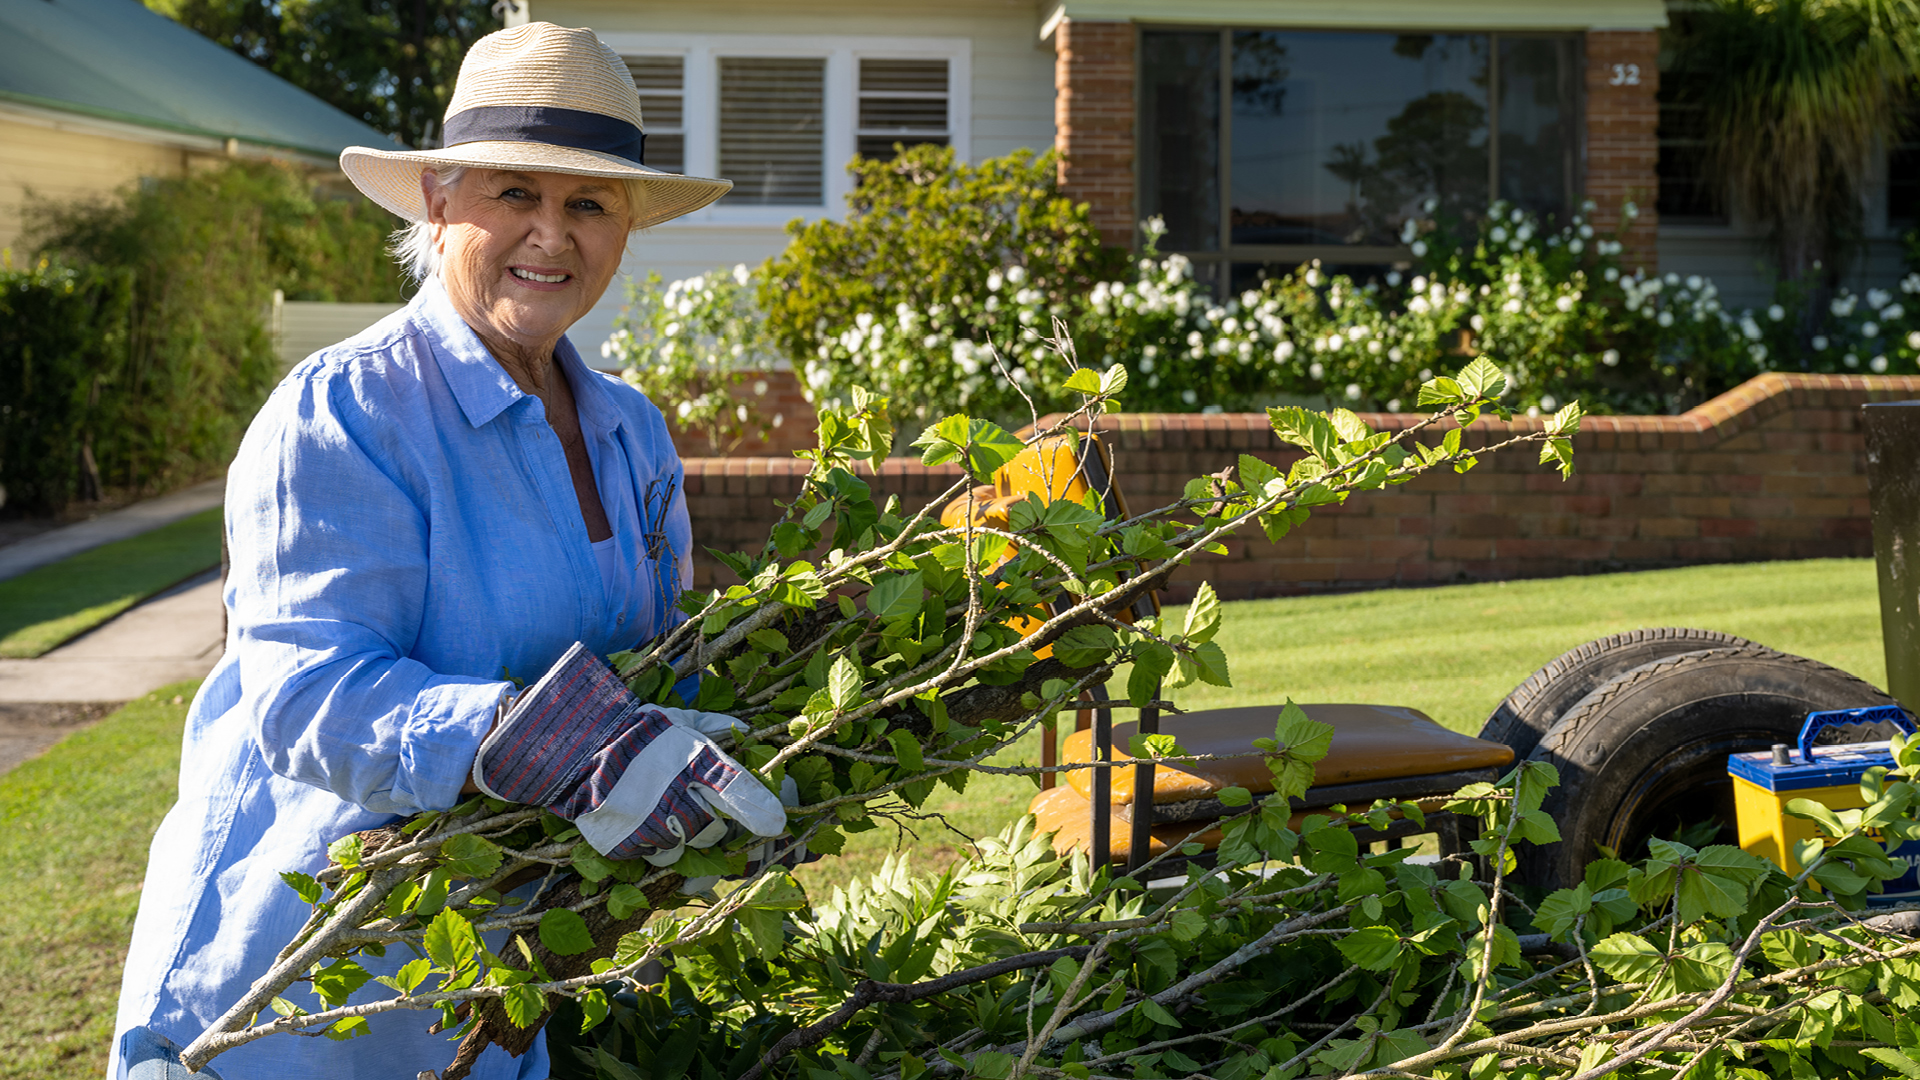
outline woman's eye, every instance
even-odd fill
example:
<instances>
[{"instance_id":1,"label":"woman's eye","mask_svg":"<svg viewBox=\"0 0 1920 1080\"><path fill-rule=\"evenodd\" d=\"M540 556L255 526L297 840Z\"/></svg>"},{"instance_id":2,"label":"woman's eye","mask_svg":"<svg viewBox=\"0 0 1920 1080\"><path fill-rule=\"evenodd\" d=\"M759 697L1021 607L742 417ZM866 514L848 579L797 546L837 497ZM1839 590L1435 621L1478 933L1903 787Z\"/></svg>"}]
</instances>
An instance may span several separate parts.
<instances>
[{"instance_id":1,"label":"woman's eye","mask_svg":"<svg viewBox=\"0 0 1920 1080\"><path fill-rule=\"evenodd\" d=\"M526 199L531 198L530 194L524 189L515 187L504 190L499 197L506 199Z\"/></svg>"},{"instance_id":2,"label":"woman's eye","mask_svg":"<svg viewBox=\"0 0 1920 1080\"><path fill-rule=\"evenodd\" d=\"M597 213L603 211L601 205L595 201L590 199L582 199L576 201L574 205L577 210L587 213Z\"/></svg>"}]
</instances>

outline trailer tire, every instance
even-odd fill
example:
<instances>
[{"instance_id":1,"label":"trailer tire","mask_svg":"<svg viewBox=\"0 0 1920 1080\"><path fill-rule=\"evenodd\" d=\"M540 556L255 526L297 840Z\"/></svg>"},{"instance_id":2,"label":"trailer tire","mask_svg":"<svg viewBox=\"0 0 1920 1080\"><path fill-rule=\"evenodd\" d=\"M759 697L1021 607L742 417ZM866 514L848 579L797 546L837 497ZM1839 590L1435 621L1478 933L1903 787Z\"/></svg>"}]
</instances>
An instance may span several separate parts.
<instances>
[{"instance_id":1,"label":"trailer tire","mask_svg":"<svg viewBox=\"0 0 1920 1080\"><path fill-rule=\"evenodd\" d=\"M1500 703L1485 722L1478 738L1510 745L1518 759L1527 759L1542 738L1570 709L1593 691L1617 676L1642 665L1676 655L1708 649L1755 647L1755 643L1732 635L1700 629L1669 627L1635 630L1590 641L1565 652L1536 671Z\"/></svg>"},{"instance_id":2,"label":"trailer tire","mask_svg":"<svg viewBox=\"0 0 1920 1080\"><path fill-rule=\"evenodd\" d=\"M1737 843L1727 756L1794 741L1808 711L1896 704L1888 695L1855 676L1813 660L1749 645L1685 653L1654 661L1617 676L1580 700L1540 741L1529 758L1554 765L1560 780L1542 807L1558 824L1561 842L1542 846L1522 845L1516 852L1521 880L1545 890L1576 884L1602 845L1629 862L1645 856L1645 840L1712 817L1722 825L1715 843Z\"/></svg>"}]
</instances>

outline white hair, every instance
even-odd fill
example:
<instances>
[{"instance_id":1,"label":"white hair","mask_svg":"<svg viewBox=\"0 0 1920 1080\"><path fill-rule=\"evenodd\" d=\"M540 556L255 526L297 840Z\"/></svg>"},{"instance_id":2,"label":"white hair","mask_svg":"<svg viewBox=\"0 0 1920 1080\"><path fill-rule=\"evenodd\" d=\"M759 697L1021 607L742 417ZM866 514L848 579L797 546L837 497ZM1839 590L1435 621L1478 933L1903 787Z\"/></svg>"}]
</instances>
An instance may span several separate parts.
<instances>
[{"instance_id":1,"label":"white hair","mask_svg":"<svg viewBox=\"0 0 1920 1080\"><path fill-rule=\"evenodd\" d=\"M442 257L434 226L425 220L410 223L395 231L390 238L389 251L405 272L417 283L422 283L439 273ZM630 178L620 181L625 192L630 217L640 217L648 200L647 186L644 181ZM442 166L425 170L423 174L435 177L434 187L457 188L469 171L468 166Z\"/></svg>"}]
</instances>

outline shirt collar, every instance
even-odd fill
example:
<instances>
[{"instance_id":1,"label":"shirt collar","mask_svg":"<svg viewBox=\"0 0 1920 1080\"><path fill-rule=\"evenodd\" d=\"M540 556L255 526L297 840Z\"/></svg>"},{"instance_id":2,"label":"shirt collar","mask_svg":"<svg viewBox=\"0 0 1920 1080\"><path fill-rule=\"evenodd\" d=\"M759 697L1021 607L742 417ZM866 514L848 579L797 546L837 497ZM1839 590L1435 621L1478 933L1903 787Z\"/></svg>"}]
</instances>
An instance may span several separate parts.
<instances>
[{"instance_id":1,"label":"shirt collar","mask_svg":"<svg viewBox=\"0 0 1920 1080\"><path fill-rule=\"evenodd\" d=\"M472 427L478 428L486 424L526 395L454 309L442 283L437 276L427 279L412 302L412 319L425 331L427 341L454 396Z\"/></svg>"},{"instance_id":2,"label":"shirt collar","mask_svg":"<svg viewBox=\"0 0 1920 1080\"><path fill-rule=\"evenodd\" d=\"M443 284L437 276L427 280L413 301L414 319L427 333L428 342L452 391L469 423L476 428L486 425L522 398L528 397L454 309ZM563 335L555 349L556 358L565 369L583 428L598 432L611 432L620 426L621 413L610 399L605 382L587 366L570 339Z\"/></svg>"}]
</instances>

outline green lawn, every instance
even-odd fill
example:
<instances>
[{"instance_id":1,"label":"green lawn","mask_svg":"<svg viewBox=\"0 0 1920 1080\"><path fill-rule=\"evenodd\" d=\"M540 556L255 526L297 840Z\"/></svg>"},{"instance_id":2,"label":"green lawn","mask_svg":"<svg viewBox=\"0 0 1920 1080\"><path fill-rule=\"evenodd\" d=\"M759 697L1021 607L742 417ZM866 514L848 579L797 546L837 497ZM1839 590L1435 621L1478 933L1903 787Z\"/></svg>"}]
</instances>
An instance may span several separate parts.
<instances>
[{"instance_id":1,"label":"green lawn","mask_svg":"<svg viewBox=\"0 0 1920 1080\"><path fill-rule=\"evenodd\" d=\"M0 1027L0 1057L6 1076L26 1080L75 1080L104 1073L125 955L154 829L175 797L184 717L196 683L165 687L68 738L0 779L0 975L0 997L7 1019Z\"/></svg>"},{"instance_id":2,"label":"green lawn","mask_svg":"<svg viewBox=\"0 0 1920 1080\"><path fill-rule=\"evenodd\" d=\"M1567 649L1595 638L1639 628L1687 626L1736 634L1781 650L1821 660L1885 687L1875 567L1865 559L1768 563L1228 603L1218 638L1229 657L1233 687L1192 686L1173 695L1187 708L1284 702L1362 702L1414 706L1455 730L1476 733L1496 704L1537 668ZM902 845L921 868L942 865L965 846L962 837L992 834L1023 809L1036 787L1025 777L975 775L963 797L941 787L924 808L942 820L911 823L917 836L886 827L849 838L845 856L810 864L799 873L817 892L875 869L889 852ZM1185 611L1169 610L1166 623L1178 628ZM1037 761L1037 739L1019 755Z\"/></svg>"},{"instance_id":3,"label":"green lawn","mask_svg":"<svg viewBox=\"0 0 1920 1080\"><path fill-rule=\"evenodd\" d=\"M140 601L219 564L222 511L216 507L153 531L95 548L0 583L0 657L31 659L107 621Z\"/></svg>"}]
</instances>

